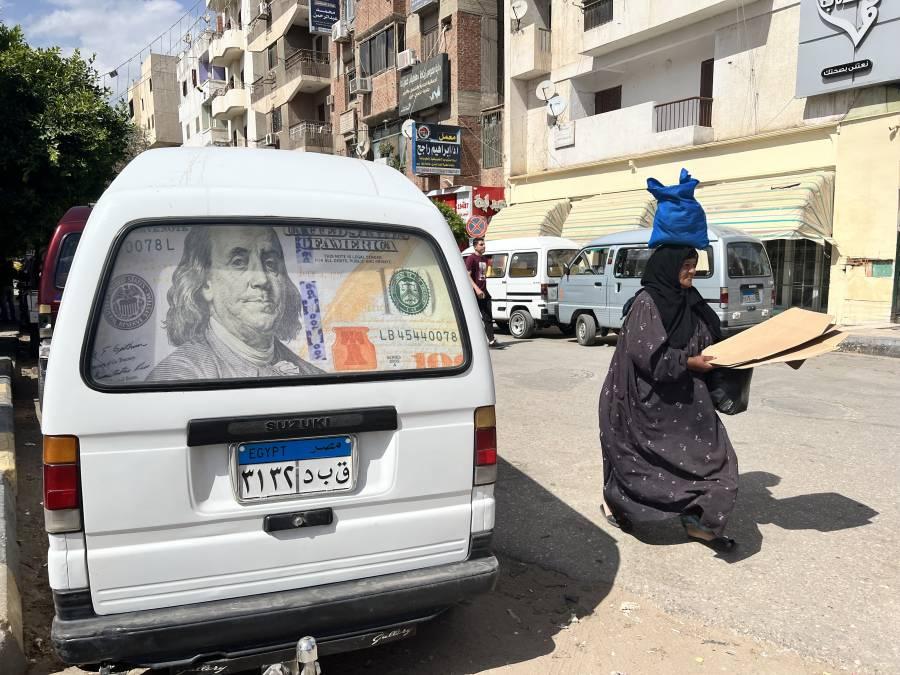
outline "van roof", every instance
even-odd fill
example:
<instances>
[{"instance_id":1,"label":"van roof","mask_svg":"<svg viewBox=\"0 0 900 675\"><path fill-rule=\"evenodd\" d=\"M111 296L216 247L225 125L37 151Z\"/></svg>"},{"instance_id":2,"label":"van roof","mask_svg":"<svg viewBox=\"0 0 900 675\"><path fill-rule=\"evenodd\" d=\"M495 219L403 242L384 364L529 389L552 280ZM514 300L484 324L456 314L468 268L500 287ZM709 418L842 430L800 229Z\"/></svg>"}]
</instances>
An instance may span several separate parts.
<instances>
[{"instance_id":1,"label":"van roof","mask_svg":"<svg viewBox=\"0 0 900 675\"><path fill-rule=\"evenodd\" d=\"M603 236L592 240L587 244L588 246L633 244L648 243L652 232L652 228L637 228L637 229L619 232ZM724 238L733 238L754 239L751 235L735 229L719 227L708 227L708 237L711 242Z\"/></svg>"},{"instance_id":2,"label":"van roof","mask_svg":"<svg viewBox=\"0 0 900 675\"><path fill-rule=\"evenodd\" d=\"M488 235L486 238L486 252L493 252L517 248L551 248L580 249L581 245L573 240L565 238L553 236L547 236L525 237L491 240ZM475 251L471 246L462 251L464 255Z\"/></svg>"}]
</instances>

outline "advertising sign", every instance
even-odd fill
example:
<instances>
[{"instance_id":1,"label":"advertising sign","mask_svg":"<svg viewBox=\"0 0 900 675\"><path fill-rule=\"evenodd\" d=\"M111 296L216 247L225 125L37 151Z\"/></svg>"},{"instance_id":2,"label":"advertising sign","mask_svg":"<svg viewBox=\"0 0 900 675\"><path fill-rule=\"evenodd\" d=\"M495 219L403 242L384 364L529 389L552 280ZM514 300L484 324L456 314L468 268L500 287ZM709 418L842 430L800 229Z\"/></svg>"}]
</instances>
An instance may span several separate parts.
<instances>
[{"instance_id":1,"label":"advertising sign","mask_svg":"<svg viewBox=\"0 0 900 675\"><path fill-rule=\"evenodd\" d=\"M415 129L413 153L413 172L417 175L461 175L461 127L430 124L417 124Z\"/></svg>"},{"instance_id":2,"label":"advertising sign","mask_svg":"<svg viewBox=\"0 0 900 675\"><path fill-rule=\"evenodd\" d=\"M897 43L900 38L900 3L889 0L801 0L801 8L796 97L805 97L900 80L900 60L896 55Z\"/></svg>"},{"instance_id":3,"label":"advertising sign","mask_svg":"<svg viewBox=\"0 0 900 675\"><path fill-rule=\"evenodd\" d=\"M443 53L423 63L415 65L399 79L399 115L403 117L422 110L445 103L449 97L449 63L447 54Z\"/></svg>"},{"instance_id":4,"label":"advertising sign","mask_svg":"<svg viewBox=\"0 0 900 675\"><path fill-rule=\"evenodd\" d=\"M337 0L309 0L309 32L314 33L330 35L332 27L339 19L339 5Z\"/></svg>"}]
</instances>

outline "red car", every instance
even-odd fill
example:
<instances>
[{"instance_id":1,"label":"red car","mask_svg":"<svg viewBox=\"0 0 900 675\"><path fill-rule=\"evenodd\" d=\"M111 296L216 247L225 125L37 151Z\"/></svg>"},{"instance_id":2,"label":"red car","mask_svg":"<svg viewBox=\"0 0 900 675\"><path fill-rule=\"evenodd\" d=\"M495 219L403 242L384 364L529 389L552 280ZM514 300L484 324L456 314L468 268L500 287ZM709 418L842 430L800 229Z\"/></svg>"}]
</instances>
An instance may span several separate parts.
<instances>
[{"instance_id":1,"label":"red car","mask_svg":"<svg viewBox=\"0 0 900 675\"><path fill-rule=\"evenodd\" d=\"M44 257L40 279L38 297L41 333L41 339L49 338L58 313L63 291L79 240L91 211L91 206L76 206L69 209L60 220L52 236Z\"/></svg>"}]
</instances>

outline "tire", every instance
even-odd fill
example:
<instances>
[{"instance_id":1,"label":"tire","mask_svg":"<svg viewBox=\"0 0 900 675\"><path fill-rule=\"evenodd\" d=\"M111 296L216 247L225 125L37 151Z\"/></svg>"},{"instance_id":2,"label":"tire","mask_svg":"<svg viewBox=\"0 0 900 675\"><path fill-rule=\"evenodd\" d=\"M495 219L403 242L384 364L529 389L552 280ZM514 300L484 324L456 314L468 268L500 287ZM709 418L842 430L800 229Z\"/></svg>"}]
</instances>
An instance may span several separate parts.
<instances>
[{"instance_id":1,"label":"tire","mask_svg":"<svg viewBox=\"0 0 900 675\"><path fill-rule=\"evenodd\" d=\"M595 318L590 314L580 314L576 320L575 329L576 337L579 344L583 346L591 346L595 344L597 339L597 326Z\"/></svg>"},{"instance_id":2,"label":"tire","mask_svg":"<svg viewBox=\"0 0 900 675\"><path fill-rule=\"evenodd\" d=\"M510 334L517 339L527 339L533 337L535 330L535 322L529 311L522 309L516 309L510 316L509 324L508 325Z\"/></svg>"}]
</instances>

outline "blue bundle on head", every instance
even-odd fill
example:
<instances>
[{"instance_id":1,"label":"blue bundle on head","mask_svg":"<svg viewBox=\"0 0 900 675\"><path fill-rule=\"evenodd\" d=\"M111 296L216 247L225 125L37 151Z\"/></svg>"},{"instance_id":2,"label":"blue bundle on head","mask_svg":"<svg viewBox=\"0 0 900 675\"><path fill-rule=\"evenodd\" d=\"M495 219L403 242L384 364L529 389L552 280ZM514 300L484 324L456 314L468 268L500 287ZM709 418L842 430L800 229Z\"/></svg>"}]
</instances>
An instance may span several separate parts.
<instances>
[{"instance_id":1,"label":"blue bundle on head","mask_svg":"<svg viewBox=\"0 0 900 675\"><path fill-rule=\"evenodd\" d=\"M702 249L708 246L707 220L704 210L694 197L694 191L700 181L692 179L687 169L681 169L679 185L665 186L652 177L647 180L647 189L656 199L658 203L649 244L650 249L665 244L684 245Z\"/></svg>"}]
</instances>

